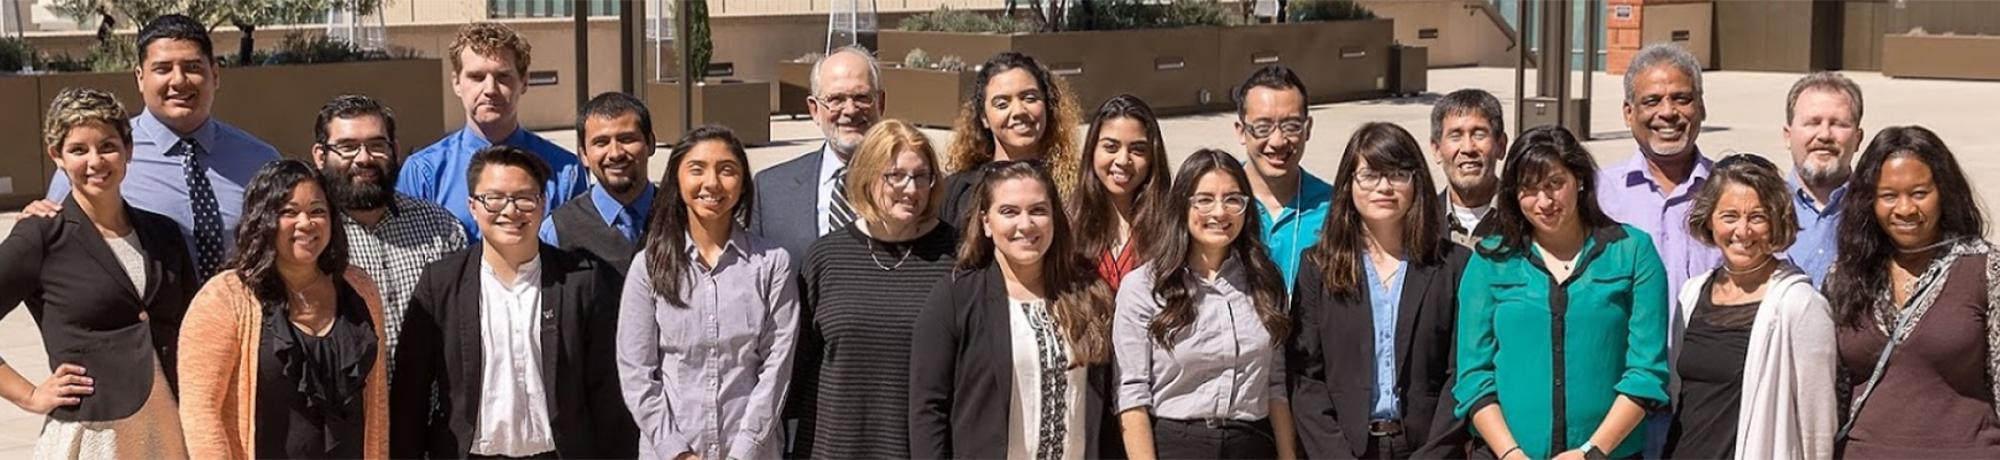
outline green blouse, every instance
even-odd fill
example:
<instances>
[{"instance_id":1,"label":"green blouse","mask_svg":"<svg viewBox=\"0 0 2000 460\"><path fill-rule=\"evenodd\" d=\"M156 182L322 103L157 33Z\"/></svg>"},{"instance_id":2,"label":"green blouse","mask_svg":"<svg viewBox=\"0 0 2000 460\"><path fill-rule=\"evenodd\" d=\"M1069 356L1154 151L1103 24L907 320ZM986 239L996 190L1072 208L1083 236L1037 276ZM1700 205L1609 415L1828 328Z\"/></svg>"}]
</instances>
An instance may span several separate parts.
<instances>
[{"instance_id":1,"label":"green blouse","mask_svg":"<svg viewBox=\"0 0 2000 460\"><path fill-rule=\"evenodd\" d=\"M1537 252L1491 255L1500 238L1487 237L1464 271L1459 298L1458 348L1460 380L1454 390L1457 416L1467 419L1486 404L1500 404L1507 425L1529 458L1544 458L1582 446L1597 429L1620 394L1651 408L1666 407L1667 399L1668 288L1664 269L1651 238L1632 226L1620 225L1595 229L1584 244L1570 279L1556 285ZM1636 429L1619 446L1598 446L1615 459L1639 454L1644 445L1644 429Z\"/></svg>"}]
</instances>

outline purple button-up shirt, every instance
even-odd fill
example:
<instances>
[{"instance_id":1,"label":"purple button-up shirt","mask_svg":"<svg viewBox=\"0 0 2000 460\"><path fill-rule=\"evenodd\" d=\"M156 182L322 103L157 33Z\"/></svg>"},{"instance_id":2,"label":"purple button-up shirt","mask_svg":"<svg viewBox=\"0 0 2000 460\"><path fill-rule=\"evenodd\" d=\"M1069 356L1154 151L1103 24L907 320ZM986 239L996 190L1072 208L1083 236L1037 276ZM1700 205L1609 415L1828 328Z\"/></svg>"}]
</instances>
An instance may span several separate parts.
<instances>
[{"instance_id":1,"label":"purple button-up shirt","mask_svg":"<svg viewBox=\"0 0 2000 460\"><path fill-rule=\"evenodd\" d=\"M1612 219L1638 228L1651 236L1666 270L1668 281L1668 305L1673 305L1670 326L1678 329L1682 313L1676 301L1678 292L1687 279L1716 267L1721 259L1720 251L1714 247L1702 244L1691 235L1686 222L1699 190L1707 182L1713 162L1696 149L1696 163L1689 178L1670 194L1665 194L1650 172L1643 153L1636 153L1627 161L1609 166L1600 171L1596 183L1599 206Z\"/></svg>"}]
</instances>

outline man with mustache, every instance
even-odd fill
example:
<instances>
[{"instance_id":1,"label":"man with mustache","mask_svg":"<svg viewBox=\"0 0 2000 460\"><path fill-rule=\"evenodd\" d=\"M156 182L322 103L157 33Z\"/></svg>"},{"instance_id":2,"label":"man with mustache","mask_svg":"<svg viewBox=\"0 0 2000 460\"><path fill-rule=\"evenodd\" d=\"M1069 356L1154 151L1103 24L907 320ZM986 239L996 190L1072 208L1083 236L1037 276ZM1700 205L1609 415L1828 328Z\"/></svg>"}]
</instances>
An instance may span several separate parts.
<instances>
[{"instance_id":1,"label":"man with mustache","mask_svg":"<svg viewBox=\"0 0 2000 460\"><path fill-rule=\"evenodd\" d=\"M153 18L139 31L137 43L139 65L134 72L146 109L132 119L132 157L123 189L125 198L135 207L170 217L177 223L195 261L197 276L206 281L227 258L227 248L234 247L234 231L242 210L244 187L264 163L280 158L274 148L250 134L213 117L214 100L221 81L221 67L215 59L207 27L196 20L176 13ZM54 217L72 187L65 173L55 173L45 200L29 205L25 215Z\"/></svg>"},{"instance_id":2,"label":"man with mustache","mask_svg":"<svg viewBox=\"0 0 2000 460\"><path fill-rule=\"evenodd\" d=\"M1794 160L1794 175L1789 184L1800 229L1794 243L1785 254L1810 277L1815 286L1821 286L1837 254L1837 230L1841 213L1839 203L1846 192L1845 186L1851 173L1850 160L1861 144L1866 131L1862 128L1863 96L1857 84L1838 73L1818 72L1806 76L1795 82L1788 94L1786 107L1787 123L1783 129L1787 147Z\"/></svg>"},{"instance_id":3,"label":"man with mustache","mask_svg":"<svg viewBox=\"0 0 2000 460\"><path fill-rule=\"evenodd\" d=\"M856 218L844 194L846 163L867 132L881 117L884 101L876 62L869 50L856 46L847 46L835 50L815 64L810 74L812 95L808 100L808 109L815 123L823 133L824 141L822 148L769 168L754 177L758 195L749 230L779 245L791 254L794 265L805 259L805 253L820 236L835 230Z\"/></svg>"},{"instance_id":4,"label":"man with mustache","mask_svg":"<svg viewBox=\"0 0 2000 460\"><path fill-rule=\"evenodd\" d=\"M395 192L397 146L394 113L375 99L360 95L337 95L320 109L314 128L313 161L330 182L329 199L341 209L341 222L345 230L350 263L363 269L375 283L383 301L383 316L389 357L393 360L410 297L425 267L448 254L465 248L468 240L456 219L439 205Z\"/></svg>"},{"instance_id":5,"label":"man with mustache","mask_svg":"<svg viewBox=\"0 0 2000 460\"><path fill-rule=\"evenodd\" d=\"M465 112L465 127L410 155L396 186L399 192L439 204L456 216L471 239L480 240L481 233L467 204L466 171L472 155L487 146L506 145L521 148L541 158L552 170L545 187L547 205L556 207L583 192L587 183L575 154L520 126L518 105L527 88L526 77L529 69L531 47L527 40L506 25L490 22L479 22L463 26L447 50L453 71L450 84Z\"/></svg>"},{"instance_id":6,"label":"man with mustache","mask_svg":"<svg viewBox=\"0 0 2000 460\"><path fill-rule=\"evenodd\" d=\"M1235 124L1250 169L1249 180L1259 215L1260 230L1270 256L1282 273L1287 292L1293 288L1303 252L1317 242L1333 196L1332 185L1302 169L1300 162L1311 134L1312 120L1308 112L1306 91L1302 81L1290 68L1280 65L1270 65L1253 72L1237 89L1236 97L1239 119Z\"/></svg>"},{"instance_id":7,"label":"man with mustache","mask_svg":"<svg viewBox=\"0 0 2000 460\"><path fill-rule=\"evenodd\" d=\"M1444 227L1447 239L1471 249L1480 238L1493 232L1485 218L1493 208L1493 198L1498 189L1497 162L1506 153L1508 141L1499 99L1485 91L1477 89L1462 89L1448 94L1435 103L1431 115L1431 141L1434 159L1442 168L1448 187L1438 195L1445 211Z\"/></svg>"},{"instance_id":8,"label":"man with mustache","mask_svg":"<svg viewBox=\"0 0 2000 460\"><path fill-rule=\"evenodd\" d=\"M1605 167L1596 178L1598 205L1612 219L1638 228L1651 235L1667 274L1668 299L1679 299L1679 290L1688 278L1716 267L1721 258L1720 250L1698 243L1691 234L1686 223L1697 194L1706 181L1713 162L1703 155L1696 143L1706 112L1701 83L1701 67L1694 55L1677 45L1666 43L1647 46L1634 56L1624 76L1625 99L1622 112L1639 150L1630 160ZM1658 458L1665 442L1669 420L1665 413L1654 413L1645 424L1648 458ZM1669 302L1669 337L1677 337L1684 324L1678 302Z\"/></svg>"},{"instance_id":9,"label":"man with mustache","mask_svg":"<svg viewBox=\"0 0 2000 460\"><path fill-rule=\"evenodd\" d=\"M571 201L549 214L538 235L543 242L606 261L622 280L640 246L650 223L655 187L645 176L655 143L649 110L635 97L621 92L606 92L595 97L579 110L576 128L584 164L597 181L584 196Z\"/></svg>"}]
</instances>

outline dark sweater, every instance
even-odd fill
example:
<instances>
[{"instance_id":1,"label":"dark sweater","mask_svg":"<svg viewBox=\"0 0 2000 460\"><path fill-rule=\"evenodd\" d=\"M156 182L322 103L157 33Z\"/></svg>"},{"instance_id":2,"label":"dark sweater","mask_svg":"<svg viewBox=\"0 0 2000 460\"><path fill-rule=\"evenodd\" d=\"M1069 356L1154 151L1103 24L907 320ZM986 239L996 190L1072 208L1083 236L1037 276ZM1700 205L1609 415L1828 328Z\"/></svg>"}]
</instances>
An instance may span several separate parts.
<instances>
[{"instance_id":1,"label":"dark sweater","mask_svg":"<svg viewBox=\"0 0 2000 460\"><path fill-rule=\"evenodd\" d=\"M636 243L630 241L604 221L592 200L586 197L569 201L554 212L551 217L559 239L559 247L573 253L602 260L614 270L620 280L624 278L639 247Z\"/></svg>"}]
</instances>

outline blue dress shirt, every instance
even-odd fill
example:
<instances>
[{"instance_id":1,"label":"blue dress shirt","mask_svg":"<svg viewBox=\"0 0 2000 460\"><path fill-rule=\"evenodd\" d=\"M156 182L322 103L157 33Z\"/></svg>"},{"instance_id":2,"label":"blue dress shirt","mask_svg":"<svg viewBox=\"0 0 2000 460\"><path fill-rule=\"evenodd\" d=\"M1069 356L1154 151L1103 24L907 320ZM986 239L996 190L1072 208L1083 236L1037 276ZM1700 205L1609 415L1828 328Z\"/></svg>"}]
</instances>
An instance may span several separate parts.
<instances>
[{"instance_id":1,"label":"blue dress shirt","mask_svg":"<svg viewBox=\"0 0 2000 460\"><path fill-rule=\"evenodd\" d=\"M1397 420L1401 418L1400 405L1396 391L1397 375L1395 370L1396 326L1402 294L1404 277L1408 264L1407 260L1399 261L1386 287L1380 281L1380 273L1372 262L1367 251L1363 249L1361 261L1366 270L1369 297L1372 307L1374 356L1375 360L1375 390L1372 397L1371 419Z\"/></svg>"},{"instance_id":2,"label":"blue dress shirt","mask_svg":"<svg viewBox=\"0 0 2000 460\"><path fill-rule=\"evenodd\" d=\"M1303 252L1317 242L1333 196L1332 185L1301 169L1300 185L1295 197L1275 214L1268 212L1261 200L1252 199L1261 225L1261 236L1273 262L1283 275L1285 289L1289 293L1294 287Z\"/></svg>"},{"instance_id":3,"label":"blue dress shirt","mask_svg":"<svg viewBox=\"0 0 2000 460\"><path fill-rule=\"evenodd\" d=\"M260 167L280 157L273 147L244 131L212 118L185 136L174 132L147 109L131 120L133 140L132 158L119 190L128 203L140 209L169 217L177 223L190 255L196 254L193 230L194 216L182 159L165 155L184 137L194 139L207 154L201 160L221 214L223 227L222 242L226 251L234 248L235 230L242 214L245 189ZM60 203L70 195L70 183L65 173L56 171L46 197L49 201Z\"/></svg>"},{"instance_id":4,"label":"blue dress shirt","mask_svg":"<svg viewBox=\"0 0 2000 460\"><path fill-rule=\"evenodd\" d=\"M592 186L587 193L597 211L606 224L625 236L635 244L639 243L649 224L656 188L650 183L646 183L643 190L630 206L621 203L600 185ZM553 220L552 210L544 219L538 235L543 242L553 246L559 246L559 235Z\"/></svg>"},{"instance_id":5,"label":"blue dress shirt","mask_svg":"<svg viewBox=\"0 0 2000 460\"><path fill-rule=\"evenodd\" d=\"M1825 277L1837 256L1837 233L1841 214L1840 203L1847 191L1845 184L1835 189L1830 195L1829 205L1822 209L1816 205L1808 190L1794 176L1787 184L1794 200L1793 206L1799 227L1794 243L1786 250L1786 256L1805 273L1809 276L1814 286L1823 288Z\"/></svg>"},{"instance_id":6,"label":"blue dress shirt","mask_svg":"<svg viewBox=\"0 0 2000 460\"><path fill-rule=\"evenodd\" d=\"M437 203L453 214L465 228L469 241L477 241L482 236L468 208L469 186L466 176L472 154L493 144L468 126L410 155L400 171L396 191L416 198ZM500 144L519 147L535 154L548 163L552 173L545 185L546 204L542 207L545 213L559 207L569 199L585 191L587 180L579 161L573 153L525 129L517 129Z\"/></svg>"}]
</instances>

